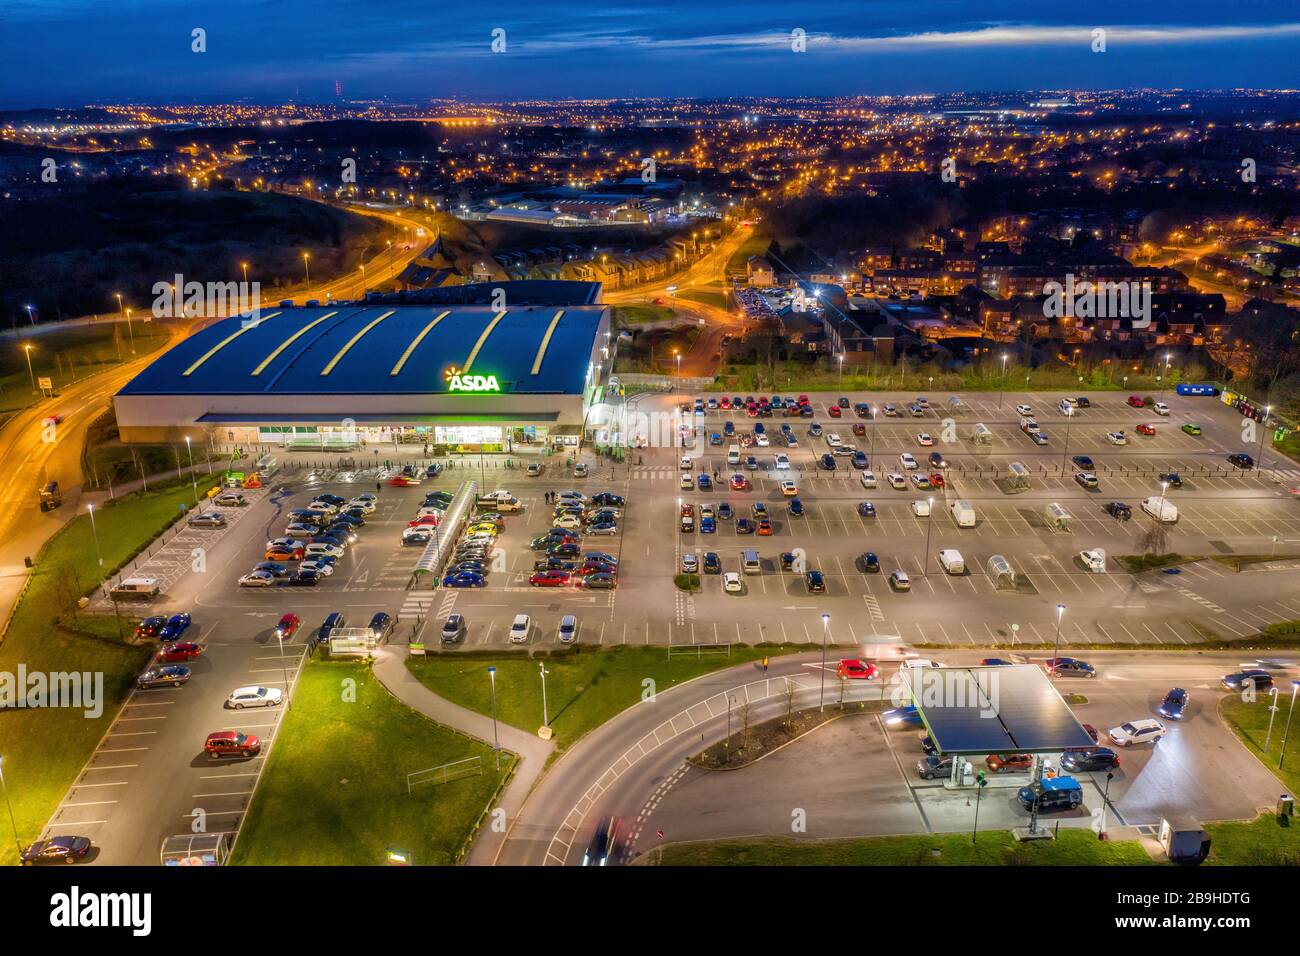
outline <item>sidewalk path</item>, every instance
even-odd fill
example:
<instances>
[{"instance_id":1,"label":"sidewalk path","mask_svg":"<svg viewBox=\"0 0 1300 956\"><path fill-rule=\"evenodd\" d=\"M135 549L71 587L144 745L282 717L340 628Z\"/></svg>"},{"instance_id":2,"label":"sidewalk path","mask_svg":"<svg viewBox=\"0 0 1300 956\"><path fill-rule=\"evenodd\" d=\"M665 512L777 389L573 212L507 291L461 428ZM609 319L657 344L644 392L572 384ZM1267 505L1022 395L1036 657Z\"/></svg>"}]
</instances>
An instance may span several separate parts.
<instances>
[{"instance_id":1,"label":"sidewalk path","mask_svg":"<svg viewBox=\"0 0 1300 956\"><path fill-rule=\"evenodd\" d=\"M387 690L406 705L440 723L489 743L493 741L493 722L491 718L462 707L435 694L419 682L405 666L406 645L386 645L376 651L373 672ZM518 767L498 805L504 811L509 825L515 822L526 797L542 774L555 744L498 721L499 746L519 756ZM470 865L492 865L507 836L485 825L480 830L467 859Z\"/></svg>"}]
</instances>

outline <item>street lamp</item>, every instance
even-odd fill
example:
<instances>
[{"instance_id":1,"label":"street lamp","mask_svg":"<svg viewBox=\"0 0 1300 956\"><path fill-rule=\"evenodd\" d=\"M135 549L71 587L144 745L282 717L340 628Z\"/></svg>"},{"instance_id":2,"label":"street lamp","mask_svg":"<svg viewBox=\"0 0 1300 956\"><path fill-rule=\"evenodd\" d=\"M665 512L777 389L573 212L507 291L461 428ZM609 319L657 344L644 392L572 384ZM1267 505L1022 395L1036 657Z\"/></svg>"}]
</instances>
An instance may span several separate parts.
<instances>
[{"instance_id":1,"label":"street lamp","mask_svg":"<svg viewBox=\"0 0 1300 956\"><path fill-rule=\"evenodd\" d=\"M987 786L988 782L985 774L982 770L979 775L976 797L974 820L972 835L972 846L976 845L978 828L978 819L980 799L983 789ZM955 764L959 758L953 757Z\"/></svg>"},{"instance_id":2,"label":"street lamp","mask_svg":"<svg viewBox=\"0 0 1300 956\"><path fill-rule=\"evenodd\" d=\"M126 311L126 315L128 326L128 330L132 355L136 354L133 335L133 326L131 320L133 310L128 308Z\"/></svg>"},{"instance_id":3,"label":"street lamp","mask_svg":"<svg viewBox=\"0 0 1300 956\"><path fill-rule=\"evenodd\" d=\"M876 407L872 406L870 414L872 425L870 439L870 460L874 462L874 448L875 428L874 428L877 411Z\"/></svg>"},{"instance_id":4,"label":"street lamp","mask_svg":"<svg viewBox=\"0 0 1300 956\"><path fill-rule=\"evenodd\" d=\"M488 672L490 677L491 687L492 714L493 726L493 747L496 760L496 768L499 772L500 766L500 754L498 734L495 683L496 666L488 666Z\"/></svg>"},{"instance_id":5,"label":"street lamp","mask_svg":"<svg viewBox=\"0 0 1300 956\"><path fill-rule=\"evenodd\" d=\"M1002 407L1004 397L1006 381L1006 372L1008 356L1005 352L1001 355L1002 375L1002 381L999 399L999 408Z\"/></svg>"},{"instance_id":6,"label":"street lamp","mask_svg":"<svg viewBox=\"0 0 1300 956\"><path fill-rule=\"evenodd\" d=\"M1058 604L1056 607L1057 613L1053 658L1055 660L1059 659L1059 646L1061 625L1063 614L1066 608L1065 604ZM1052 673L1055 674L1055 666Z\"/></svg>"},{"instance_id":7,"label":"street lamp","mask_svg":"<svg viewBox=\"0 0 1300 956\"><path fill-rule=\"evenodd\" d=\"M31 383L33 392L37 390L36 382L30 356L32 345L30 344L25 344L24 349L25 355L29 370L29 375L31 379Z\"/></svg>"},{"instance_id":8,"label":"street lamp","mask_svg":"<svg viewBox=\"0 0 1300 956\"><path fill-rule=\"evenodd\" d=\"M1265 407L1265 413L1260 430L1258 456L1260 460L1259 463L1259 470L1262 476L1264 469L1264 458L1263 454L1264 444L1264 434L1268 429L1268 421L1271 411L1271 405Z\"/></svg>"},{"instance_id":9,"label":"street lamp","mask_svg":"<svg viewBox=\"0 0 1300 956\"><path fill-rule=\"evenodd\" d=\"M838 384L842 386L843 366L845 357L842 353L838 355L839 371L839 377Z\"/></svg>"},{"instance_id":10,"label":"street lamp","mask_svg":"<svg viewBox=\"0 0 1300 956\"><path fill-rule=\"evenodd\" d=\"M304 266L306 283L309 287L310 283L309 264L308 266L309 254L304 251L302 255Z\"/></svg>"},{"instance_id":11,"label":"street lamp","mask_svg":"<svg viewBox=\"0 0 1300 956\"><path fill-rule=\"evenodd\" d=\"M541 681L543 700L543 727L549 727L549 723L547 699L545 678L548 672L546 671L544 662L539 661L539 672Z\"/></svg>"},{"instance_id":12,"label":"street lamp","mask_svg":"<svg viewBox=\"0 0 1300 956\"><path fill-rule=\"evenodd\" d=\"M199 500L196 481L194 473L194 465L193 461L191 437L187 435L185 441L187 448L187 452L191 474L192 485L196 506L199 505Z\"/></svg>"},{"instance_id":13,"label":"street lamp","mask_svg":"<svg viewBox=\"0 0 1300 956\"><path fill-rule=\"evenodd\" d=\"M928 578L931 534L933 511L933 495L927 498L928 505L927 512L927 528L925 552L925 556L923 568L923 577Z\"/></svg>"},{"instance_id":14,"label":"street lamp","mask_svg":"<svg viewBox=\"0 0 1300 956\"><path fill-rule=\"evenodd\" d=\"M104 562L100 553L100 549L97 535L97 531L94 518L93 503L88 503L88 511L92 528L92 535L95 546L98 564L102 566Z\"/></svg>"},{"instance_id":15,"label":"street lamp","mask_svg":"<svg viewBox=\"0 0 1300 956\"><path fill-rule=\"evenodd\" d=\"M30 324L34 325L33 308L32 304L25 304L24 308L27 312L29 319Z\"/></svg>"},{"instance_id":16,"label":"street lamp","mask_svg":"<svg viewBox=\"0 0 1300 956\"><path fill-rule=\"evenodd\" d=\"M1291 704L1288 713L1288 718L1284 730L1280 748L1278 770L1282 768L1285 755L1286 743L1295 706L1297 690L1300 690L1300 680L1292 680L1292 695Z\"/></svg>"},{"instance_id":17,"label":"street lamp","mask_svg":"<svg viewBox=\"0 0 1300 956\"><path fill-rule=\"evenodd\" d=\"M246 285L248 282L248 270L249 264L246 262L242 262L241 265L243 273L243 278Z\"/></svg>"},{"instance_id":18,"label":"street lamp","mask_svg":"<svg viewBox=\"0 0 1300 956\"><path fill-rule=\"evenodd\" d=\"M825 612L821 616L823 627L823 634L820 687L819 711L824 711L824 695L826 664L826 650L828 635L830 614Z\"/></svg>"}]
</instances>

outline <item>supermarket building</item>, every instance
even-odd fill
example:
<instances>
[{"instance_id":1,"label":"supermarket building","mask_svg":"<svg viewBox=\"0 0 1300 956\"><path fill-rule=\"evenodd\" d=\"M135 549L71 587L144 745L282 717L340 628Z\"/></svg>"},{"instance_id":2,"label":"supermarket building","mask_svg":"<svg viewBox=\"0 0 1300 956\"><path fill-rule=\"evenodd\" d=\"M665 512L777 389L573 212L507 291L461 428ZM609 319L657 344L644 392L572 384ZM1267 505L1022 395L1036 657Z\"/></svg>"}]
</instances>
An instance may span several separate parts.
<instances>
[{"instance_id":1,"label":"supermarket building","mask_svg":"<svg viewBox=\"0 0 1300 956\"><path fill-rule=\"evenodd\" d=\"M170 349L119 391L113 399L121 440L136 443L192 442L346 450L378 443L408 442L462 452L511 452L527 446L577 445L593 409L602 403L614 357L609 308L599 303L601 284L563 281L521 281L462 286L408 293L370 294L363 301L263 308L257 318L234 316L215 322Z\"/></svg>"}]
</instances>

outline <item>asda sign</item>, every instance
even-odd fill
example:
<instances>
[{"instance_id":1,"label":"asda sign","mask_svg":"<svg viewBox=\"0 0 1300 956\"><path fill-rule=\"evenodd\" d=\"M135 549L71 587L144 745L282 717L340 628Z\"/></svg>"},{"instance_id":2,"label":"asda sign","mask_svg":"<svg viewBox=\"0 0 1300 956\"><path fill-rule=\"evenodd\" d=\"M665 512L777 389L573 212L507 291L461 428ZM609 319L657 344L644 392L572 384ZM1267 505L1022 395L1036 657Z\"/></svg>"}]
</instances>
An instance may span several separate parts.
<instances>
[{"instance_id":1,"label":"asda sign","mask_svg":"<svg viewBox=\"0 0 1300 956\"><path fill-rule=\"evenodd\" d=\"M499 393L501 389L497 377L493 375L472 375L452 374L449 380L449 391L459 393Z\"/></svg>"}]
</instances>

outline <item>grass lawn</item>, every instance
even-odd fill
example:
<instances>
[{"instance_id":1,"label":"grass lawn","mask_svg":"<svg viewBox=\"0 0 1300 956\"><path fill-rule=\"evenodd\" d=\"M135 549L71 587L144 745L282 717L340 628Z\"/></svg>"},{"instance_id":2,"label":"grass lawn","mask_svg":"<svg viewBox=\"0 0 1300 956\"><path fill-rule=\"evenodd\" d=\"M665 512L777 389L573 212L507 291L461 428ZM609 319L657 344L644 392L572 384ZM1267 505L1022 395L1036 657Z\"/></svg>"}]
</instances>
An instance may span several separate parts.
<instances>
[{"instance_id":1,"label":"grass lawn","mask_svg":"<svg viewBox=\"0 0 1300 956\"><path fill-rule=\"evenodd\" d=\"M23 338L7 337L0 341L0 415L33 402L31 377L51 377L56 388L131 359L131 336L126 325L113 322L104 322L97 325L68 327ZM144 355L164 344L168 336L167 330L152 323L133 321L131 327L137 356ZM26 345L30 345L31 374L28 369Z\"/></svg>"},{"instance_id":2,"label":"grass lawn","mask_svg":"<svg viewBox=\"0 0 1300 956\"><path fill-rule=\"evenodd\" d=\"M79 614L74 622L68 611L69 601L102 579L88 516L82 513L54 537L39 557L30 588L18 607L6 639L0 647L0 671L13 673L22 662L29 672L69 671L103 673L104 713L96 719L87 719L81 709L0 710L0 753L20 835L25 842L38 834L109 726L120 702L153 648L132 646L118 640L115 616ZM106 569L113 568L160 531L192 494L188 482L171 490L129 495L96 512L96 527ZM10 841L0 841L0 864L15 864L16 850ZM123 608L122 625L128 637L138 617ZM66 630L55 625L60 616L77 630Z\"/></svg>"},{"instance_id":3,"label":"grass lawn","mask_svg":"<svg viewBox=\"0 0 1300 956\"><path fill-rule=\"evenodd\" d=\"M238 841L233 863L244 865L376 865L384 862L386 847L408 850L417 866L454 864L456 853L511 764L504 758L498 775L490 749L433 722L391 697L365 664L312 661L306 665L276 737L268 763ZM408 794L404 775L473 756L481 757L483 772L438 785L426 784ZM355 692L347 699L348 681L355 681Z\"/></svg>"},{"instance_id":4,"label":"grass lawn","mask_svg":"<svg viewBox=\"0 0 1300 956\"><path fill-rule=\"evenodd\" d=\"M547 700L553 736L559 750L572 746L580 737L641 700L644 680L652 679L656 691L664 691L675 685L722 668L795 651L791 648L732 647L730 655L676 656L669 659L665 647L618 647L597 650L585 648L572 655L545 659ZM486 656L449 655L408 658L407 667L432 692L482 714L491 714L491 689L486 667L496 666L498 719L531 733L542 727L542 693L538 662L521 655ZM737 680L758 679L758 673Z\"/></svg>"},{"instance_id":5,"label":"grass lawn","mask_svg":"<svg viewBox=\"0 0 1300 956\"><path fill-rule=\"evenodd\" d=\"M1205 829L1212 839L1211 852L1204 865L1233 866L1300 866L1300 821L1293 820L1287 825L1279 825L1275 814L1265 813L1253 821L1207 824Z\"/></svg>"},{"instance_id":6,"label":"grass lawn","mask_svg":"<svg viewBox=\"0 0 1300 956\"><path fill-rule=\"evenodd\" d=\"M772 240L770 236L756 233L747 238L729 259L726 268L727 274L744 273L750 256L765 254L771 246Z\"/></svg>"},{"instance_id":7,"label":"grass lawn","mask_svg":"<svg viewBox=\"0 0 1300 956\"><path fill-rule=\"evenodd\" d=\"M725 293L718 285L702 286L676 292L674 297L709 305L725 311L727 307Z\"/></svg>"},{"instance_id":8,"label":"grass lawn","mask_svg":"<svg viewBox=\"0 0 1300 956\"><path fill-rule=\"evenodd\" d=\"M973 846L970 834L899 836L805 842L788 838L761 838L669 844L663 848L662 864L669 866L956 866L979 865L1149 865L1153 862L1138 841L1099 841L1091 829L1062 828L1056 840L1020 844L1006 831L981 832ZM657 854L647 854L646 862L656 862Z\"/></svg>"},{"instance_id":9,"label":"grass lawn","mask_svg":"<svg viewBox=\"0 0 1300 956\"><path fill-rule=\"evenodd\" d=\"M676 313L671 307L654 305L621 305L612 307L612 316L614 327L619 327L644 323L672 321L678 317Z\"/></svg>"}]
</instances>

